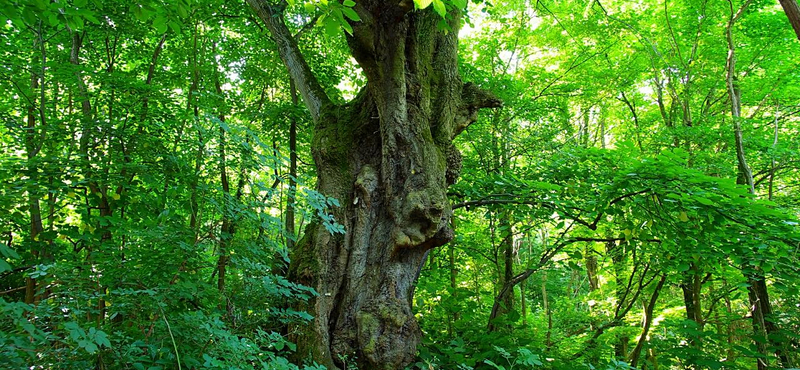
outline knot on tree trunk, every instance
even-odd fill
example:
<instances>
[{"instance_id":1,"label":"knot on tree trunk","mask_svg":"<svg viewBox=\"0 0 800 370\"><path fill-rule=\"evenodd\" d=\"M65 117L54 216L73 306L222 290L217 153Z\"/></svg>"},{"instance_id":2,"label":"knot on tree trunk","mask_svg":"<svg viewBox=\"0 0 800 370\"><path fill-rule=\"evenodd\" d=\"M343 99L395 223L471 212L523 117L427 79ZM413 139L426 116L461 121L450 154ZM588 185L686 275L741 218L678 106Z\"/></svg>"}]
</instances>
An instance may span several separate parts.
<instances>
[{"instance_id":1,"label":"knot on tree trunk","mask_svg":"<svg viewBox=\"0 0 800 370\"><path fill-rule=\"evenodd\" d=\"M430 249L444 244L452 239L453 233L448 224L450 211L443 188L430 187L423 190L413 191L406 195L400 213L396 219L396 226L394 234L394 240L395 252L410 248L417 248Z\"/></svg>"},{"instance_id":2,"label":"knot on tree trunk","mask_svg":"<svg viewBox=\"0 0 800 370\"><path fill-rule=\"evenodd\" d=\"M451 143L445 151L446 161L446 172L445 177L447 185L452 185L456 182L460 175L462 168L462 156L459 150Z\"/></svg>"},{"instance_id":3,"label":"knot on tree trunk","mask_svg":"<svg viewBox=\"0 0 800 370\"><path fill-rule=\"evenodd\" d=\"M475 84L471 83L465 83L462 88L462 96L460 108L454 120L454 128L452 137L454 138L462 132L471 124L477 120L478 111L483 108L498 108L502 107L503 103L499 98L489 91L481 88Z\"/></svg>"},{"instance_id":4,"label":"knot on tree trunk","mask_svg":"<svg viewBox=\"0 0 800 370\"><path fill-rule=\"evenodd\" d=\"M420 330L407 302L396 298L385 298L371 301L366 304L363 309L356 314L357 335L362 357L358 362L369 363L372 369L380 369L391 370L400 369L414 360L414 356L418 342L417 334Z\"/></svg>"}]
</instances>

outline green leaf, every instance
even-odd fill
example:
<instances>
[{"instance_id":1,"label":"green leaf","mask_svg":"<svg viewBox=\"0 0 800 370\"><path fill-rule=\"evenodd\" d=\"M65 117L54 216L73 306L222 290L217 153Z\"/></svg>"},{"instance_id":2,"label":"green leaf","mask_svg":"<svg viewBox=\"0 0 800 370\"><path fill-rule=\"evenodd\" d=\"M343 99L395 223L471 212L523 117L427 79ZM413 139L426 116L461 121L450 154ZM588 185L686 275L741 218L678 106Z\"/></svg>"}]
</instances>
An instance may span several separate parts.
<instances>
[{"instance_id":1,"label":"green leaf","mask_svg":"<svg viewBox=\"0 0 800 370\"><path fill-rule=\"evenodd\" d=\"M179 16L185 18L189 16L188 12L183 4L179 4L177 8L177 13L178 11Z\"/></svg>"},{"instance_id":2,"label":"green leaf","mask_svg":"<svg viewBox=\"0 0 800 370\"><path fill-rule=\"evenodd\" d=\"M12 266L5 261L4 259L0 259L0 272L8 271L12 270Z\"/></svg>"},{"instance_id":3,"label":"green leaf","mask_svg":"<svg viewBox=\"0 0 800 370\"><path fill-rule=\"evenodd\" d=\"M108 338L106 333L98 330L95 334L95 342L96 342L98 346L104 346L107 348L111 348L111 344Z\"/></svg>"},{"instance_id":4,"label":"green leaf","mask_svg":"<svg viewBox=\"0 0 800 370\"><path fill-rule=\"evenodd\" d=\"M323 25L327 35L331 37L335 37L339 35L339 32L340 28L338 23L330 17L326 17L323 22Z\"/></svg>"},{"instance_id":5,"label":"green leaf","mask_svg":"<svg viewBox=\"0 0 800 370\"><path fill-rule=\"evenodd\" d=\"M446 15L446 7L443 1L441 0L432 0L434 9L443 19Z\"/></svg>"},{"instance_id":6,"label":"green leaf","mask_svg":"<svg viewBox=\"0 0 800 370\"><path fill-rule=\"evenodd\" d=\"M485 359L484 362L485 363L493 367L494 369L499 370L505 370L505 367L504 367L493 362L491 360Z\"/></svg>"},{"instance_id":7,"label":"green leaf","mask_svg":"<svg viewBox=\"0 0 800 370\"><path fill-rule=\"evenodd\" d=\"M426 8L431 5L432 1L433 0L414 0L414 3L417 9L421 10Z\"/></svg>"},{"instance_id":8,"label":"green leaf","mask_svg":"<svg viewBox=\"0 0 800 370\"><path fill-rule=\"evenodd\" d=\"M84 18L94 24L100 24L100 22L91 12L87 12L83 14L83 16Z\"/></svg>"},{"instance_id":9,"label":"green leaf","mask_svg":"<svg viewBox=\"0 0 800 370\"><path fill-rule=\"evenodd\" d=\"M342 8L342 13L348 18L354 21L361 21L361 19L359 16L353 9L349 8Z\"/></svg>"},{"instance_id":10,"label":"green leaf","mask_svg":"<svg viewBox=\"0 0 800 370\"><path fill-rule=\"evenodd\" d=\"M153 23L153 25L156 29L159 34L162 34L166 32L167 28L167 20L163 16L159 16L157 17L156 17Z\"/></svg>"},{"instance_id":11,"label":"green leaf","mask_svg":"<svg viewBox=\"0 0 800 370\"><path fill-rule=\"evenodd\" d=\"M701 204L705 205L710 206L714 204L714 202L706 198L698 196L694 196L695 200Z\"/></svg>"},{"instance_id":12,"label":"green leaf","mask_svg":"<svg viewBox=\"0 0 800 370\"><path fill-rule=\"evenodd\" d=\"M16 252L15 250L3 244L0 244L0 254L8 258L19 259L20 257Z\"/></svg>"},{"instance_id":13,"label":"green leaf","mask_svg":"<svg viewBox=\"0 0 800 370\"><path fill-rule=\"evenodd\" d=\"M176 34L180 34L181 26L182 25L178 22L174 20L170 20L168 24L171 30Z\"/></svg>"},{"instance_id":14,"label":"green leaf","mask_svg":"<svg viewBox=\"0 0 800 370\"><path fill-rule=\"evenodd\" d=\"M342 28L349 34L351 35L353 34L353 30L349 23L345 21L344 20L341 24Z\"/></svg>"}]
</instances>

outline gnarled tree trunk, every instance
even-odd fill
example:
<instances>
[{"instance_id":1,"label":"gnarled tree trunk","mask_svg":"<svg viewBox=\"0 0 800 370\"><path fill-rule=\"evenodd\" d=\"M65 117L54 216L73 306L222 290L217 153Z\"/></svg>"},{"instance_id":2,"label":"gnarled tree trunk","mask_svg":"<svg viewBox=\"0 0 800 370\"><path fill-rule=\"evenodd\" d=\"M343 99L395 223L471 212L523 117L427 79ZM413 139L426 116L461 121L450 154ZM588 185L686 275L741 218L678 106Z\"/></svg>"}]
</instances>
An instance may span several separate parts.
<instances>
[{"instance_id":1,"label":"gnarled tree trunk","mask_svg":"<svg viewBox=\"0 0 800 370\"><path fill-rule=\"evenodd\" d=\"M280 7L271 6L262 0L247 0L269 29L283 60L315 121L312 149L318 176L318 192L338 199L342 206L331 210L337 221L346 227L345 234L331 234L321 225L315 225L293 251L290 273L295 280L313 286L319 293L311 310L315 317L311 328L298 339L298 351L331 368L344 366L355 361L361 369L400 369L413 360L420 335L419 327L411 311L412 289L427 251L448 242L454 236L450 224L451 210L445 190L458 177L461 156L452 144L454 137L474 121L479 108L500 106L500 102L492 95L461 81L457 67L458 11L451 11L448 31L436 27L441 18L431 10L413 11L412 1L361 0L354 8L362 20L353 24L354 34L348 41L352 54L367 76L367 85L353 101L340 106L331 103L311 72L282 20Z\"/></svg>"}]
</instances>

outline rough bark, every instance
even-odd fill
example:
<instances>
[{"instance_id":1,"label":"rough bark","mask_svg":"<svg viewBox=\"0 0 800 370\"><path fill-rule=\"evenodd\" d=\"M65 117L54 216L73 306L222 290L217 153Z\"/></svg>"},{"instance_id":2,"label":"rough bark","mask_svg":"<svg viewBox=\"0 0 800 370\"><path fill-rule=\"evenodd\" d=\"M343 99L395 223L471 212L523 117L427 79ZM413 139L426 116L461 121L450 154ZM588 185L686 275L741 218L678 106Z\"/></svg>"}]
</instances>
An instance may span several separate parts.
<instances>
[{"instance_id":1,"label":"rough bark","mask_svg":"<svg viewBox=\"0 0 800 370\"><path fill-rule=\"evenodd\" d=\"M780 0L780 4L781 4L787 17L795 32L800 41L800 8L796 0Z\"/></svg>"},{"instance_id":2,"label":"rough bark","mask_svg":"<svg viewBox=\"0 0 800 370\"><path fill-rule=\"evenodd\" d=\"M411 296L417 273L427 251L448 242L454 234L450 226L451 209L446 196L446 189L459 175L460 157L452 143L453 138L475 119L479 108L500 106L499 100L473 85L462 83L457 68L458 12L451 12L450 32L436 28L440 18L430 9L413 13L409 2L361 1L354 8L363 21L353 24L354 34L347 39L353 55L367 77L367 85L353 101L341 106L332 104L314 78L282 20L280 7L271 7L262 0L247 0L266 24L286 66L314 119L312 151L318 176L317 191L339 200L342 206L329 210L345 228L346 234L330 234L322 224L315 224L296 246L290 268L290 277L315 288L319 294L311 309L315 317L308 331L300 333L298 352L302 355L310 354L316 361L333 369L344 367L343 358L354 359L360 369L399 369L413 361L420 335L419 327L411 311Z\"/></svg>"}]
</instances>

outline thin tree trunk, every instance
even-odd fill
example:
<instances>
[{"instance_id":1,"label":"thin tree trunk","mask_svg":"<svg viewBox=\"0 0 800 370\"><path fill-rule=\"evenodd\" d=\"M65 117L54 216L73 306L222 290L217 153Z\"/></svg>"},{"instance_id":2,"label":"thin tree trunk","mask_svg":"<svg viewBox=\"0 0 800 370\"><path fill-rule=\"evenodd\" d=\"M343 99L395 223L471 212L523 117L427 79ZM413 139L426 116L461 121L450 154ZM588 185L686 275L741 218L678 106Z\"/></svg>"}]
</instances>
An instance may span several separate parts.
<instances>
[{"instance_id":1,"label":"thin tree trunk","mask_svg":"<svg viewBox=\"0 0 800 370\"><path fill-rule=\"evenodd\" d=\"M627 294L626 289L625 279L624 275L627 268L626 263L625 243L622 242L618 244L614 241L610 241L606 243L606 252L611 255L612 263L616 284L615 296L619 306L621 306ZM619 360L623 360L627 358L628 346L629 338L624 335L619 337L618 341L614 347L615 357Z\"/></svg>"},{"instance_id":2,"label":"thin tree trunk","mask_svg":"<svg viewBox=\"0 0 800 370\"><path fill-rule=\"evenodd\" d=\"M727 354L726 358L730 359L731 362L735 361L735 357L737 353L734 349L735 342L734 333L734 325L732 322L728 322L726 326L727 350ZM726 280L723 280L723 285L722 287L725 291L724 297L726 313L730 318L733 314L732 302L730 296L730 291Z\"/></svg>"},{"instance_id":3,"label":"thin tree trunk","mask_svg":"<svg viewBox=\"0 0 800 370\"><path fill-rule=\"evenodd\" d=\"M780 110L780 106L776 105L775 115L774 120L774 134L772 146L773 151L772 156L770 163L770 170L768 186L768 200L772 201L774 193L773 191L776 168L775 151L777 148L779 133L779 124L778 115Z\"/></svg>"},{"instance_id":4,"label":"thin tree trunk","mask_svg":"<svg viewBox=\"0 0 800 370\"><path fill-rule=\"evenodd\" d=\"M790 367L788 356L782 351L783 345L775 340L778 328L772 316L772 309L765 277L763 271L757 267L743 266L743 270L748 282L748 294L752 315L754 336L766 338L762 341L756 340L756 346L763 359L757 359L757 366L759 370L765 369L769 367L767 343L775 348L775 356L779 358L784 367ZM752 172L746 160L743 144L743 138L741 126L741 92L738 84L735 66L736 66L735 46L733 38L733 27L735 23L741 16L752 0L747 0L734 14L733 3L729 0L730 6L730 17L726 29L726 35L728 47L727 72L727 83L731 106L731 114L734 125L734 130L738 165L737 178L737 184L747 185L751 194L755 195L754 185Z\"/></svg>"},{"instance_id":5,"label":"thin tree trunk","mask_svg":"<svg viewBox=\"0 0 800 370\"><path fill-rule=\"evenodd\" d=\"M203 130L198 128L197 148L195 154L195 163L194 172L190 182L190 207L191 209L189 227L193 235L193 239L192 246L196 245L199 238L199 223L198 184L203 161L203 154L205 150L205 145L202 134ZM187 109L192 111L195 124L199 124L199 110L198 105L195 101L195 94L199 87L199 68L197 58L198 51L197 46L197 25L194 26L193 33L193 48L192 59L193 67L192 69L191 84L188 90L187 103Z\"/></svg>"},{"instance_id":6,"label":"thin tree trunk","mask_svg":"<svg viewBox=\"0 0 800 370\"><path fill-rule=\"evenodd\" d=\"M287 235L287 247L290 251L294 248L295 240L295 208L297 185L297 124L296 111L293 109L290 120L289 141L290 158L289 179L289 186L287 198L286 215L285 227ZM296 108L298 104L298 99L295 84L290 77L290 93L293 107Z\"/></svg>"},{"instance_id":7,"label":"thin tree trunk","mask_svg":"<svg viewBox=\"0 0 800 370\"><path fill-rule=\"evenodd\" d=\"M451 242L448 246L448 254L450 274L450 287L451 295L457 297L457 274L458 272L455 266L455 242ZM455 323L459 318L459 314L457 310L453 310L451 314L448 314L448 334L450 337L454 337L454 331L453 327Z\"/></svg>"},{"instance_id":8,"label":"thin tree trunk","mask_svg":"<svg viewBox=\"0 0 800 370\"><path fill-rule=\"evenodd\" d=\"M597 256L595 255L590 243L587 243L587 245L584 249L584 257L589 285L589 291L592 292L599 288L599 281L597 273L598 267L598 263Z\"/></svg>"},{"instance_id":9,"label":"thin tree trunk","mask_svg":"<svg viewBox=\"0 0 800 370\"><path fill-rule=\"evenodd\" d=\"M502 264L503 268L501 283L498 285L500 290L505 284L513 279L514 275L513 269L515 256L512 227L508 211L501 211L500 216L500 227L501 231L500 235L502 239L500 245L501 250L503 254ZM503 313L507 314L514 310L515 300L515 295L513 290L505 295L502 304L504 309ZM509 325L508 330L512 329Z\"/></svg>"},{"instance_id":10,"label":"thin tree trunk","mask_svg":"<svg viewBox=\"0 0 800 370\"><path fill-rule=\"evenodd\" d=\"M542 296L543 308L545 312L547 319L547 329L545 343L546 348L546 352L548 352L552 346L551 333L552 335L552 314L549 303L546 285L547 283L547 271L543 271L541 284Z\"/></svg>"},{"instance_id":11,"label":"thin tree trunk","mask_svg":"<svg viewBox=\"0 0 800 370\"><path fill-rule=\"evenodd\" d=\"M523 281L519 284L520 288L520 313L522 320L522 325L527 327L528 323L527 318L527 307L525 293L526 295L526 281Z\"/></svg>"},{"instance_id":12,"label":"thin tree trunk","mask_svg":"<svg viewBox=\"0 0 800 370\"><path fill-rule=\"evenodd\" d=\"M653 319L653 313L658 297L663 286L666 281L666 275L662 275L652 294L649 302L645 308L644 316L644 323L641 336L640 337L630 356L630 363L631 367L636 368L643 348L647 338Z\"/></svg>"},{"instance_id":13,"label":"thin tree trunk","mask_svg":"<svg viewBox=\"0 0 800 370\"><path fill-rule=\"evenodd\" d=\"M733 27L736 21L740 18L744 11L752 0L748 0L735 14L731 3L731 14L726 29L726 36L728 48L728 55L726 65L727 74L726 79L729 97L731 102L731 115L734 127L735 142L738 166L737 182L747 185L751 194L755 194L752 171L747 163L745 155L741 123L741 93L736 72L736 65L735 46L733 38Z\"/></svg>"},{"instance_id":14,"label":"thin tree trunk","mask_svg":"<svg viewBox=\"0 0 800 370\"><path fill-rule=\"evenodd\" d=\"M39 76L33 71L30 79L31 94L31 100L27 110L27 121L25 143L28 160L27 167L27 172L29 184L28 189L28 197L30 221L30 237L31 253L34 259L33 264L39 263L40 247L43 243L38 238L43 231L43 227L40 207L39 190L38 181L39 183L38 167L35 161L41 149L43 144L39 142L37 136L36 111L44 112L44 94L41 97L37 108L36 99L33 95L40 87L39 79L44 79L44 75ZM25 303L30 304L34 303L36 295L36 279L26 275ZM41 27L39 28L34 46L42 42L41 33ZM44 114L41 114L38 129L44 131ZM44 56L37 63L45 63ZM32 65L31 71L35 70Z\"/></svg>"},{"instance_id":15,"label":"thin tree trunk","mask_svg":"<svg viewBox=\"0 0 800 370\"><path fill-rule=\"evenodd\" d=\"M599 130L599 135L601 149L606 149L606 123L605 118L603 114L603 110L601 108L598 112Z\"/></svg>"},{"instance_id":16,"label":"thin tree trunk","mask_svg":"<svg viewBox=\"0 0 800 370\"><path fill-rule=\"evenodd\" d=\"M226 142L225 130L224 126L226 118L225 114L221 110L218 117L220 123L218 128L219 136L218 168L222 190L222 223L219 238L219 246L217 268L217 287L220 293L224 295L225 289L227 266L229 258L229 246L235 231L235 226L230 215L234 206L230 203L232 198L227 171ZM222 97L224 93L221 87L217 70L217 66L214 62L215 69L214 80L215 89L217 94ZM219 104L224 106L224 101Z\"/></svg>"},{"instance_id":17,"label":"thin tree trunk","mask_svg":"<svg viewBox=\"0 0 800 370\"><path fill-rule=\"evenodd\" d=\"M108 198L105 191L96 181L90 162L91 154L89 150L90 141L94 139L92 134L93 128L93 113L89 97L88 89L80 71L80 52L84 36L73 30L70 54L70 63L77 67L75 74L78 86L78 94L81 101L82 127L79 149L83 162L83 175L91 194L99 197L99 209L101 217L110 216L110 208ZM97 320L98 324L104 321L106 307L104 298L106 289L97 281L95 282L98 299L97 309L98 313ZM100 226L101 233L100 246L104 241L112 239L110 230L105 226ZM93 247L89 244L86 249L87 261L91 260ZM87 223L91 223L91 210L87 208Z\"/></svg>"},{"instance_id":18,"label":"thin tree trunk","mask_svg":"<svg viewBox=\"0 0 800 370\"><path fill-rule=\"evenodd\" d=\"M698 331L703 331L704 321L700 299L701 295L702 281L696 263L692 262L680 286L683 293L683 297L686 315L687 319L695 323ZM702 348L702 343L699 337L692 337L688 339L694 347L699 350Z\"/></svg>"},{"instance_id":19,"label":"thin tree trunk","mask_svg":"<svg viewBox=\"0 0 800 370\"><path fill-rule=\"evenodd\" d=\"M636 109L635 102L631 102L625 95L624 91L620 91L622 102L624 102L630 111L634 120L634 126L636 130L636 137L637 145L640 151L644 151L641 138L641 128L638 115Z\"/></svg>"}]
</instances>

